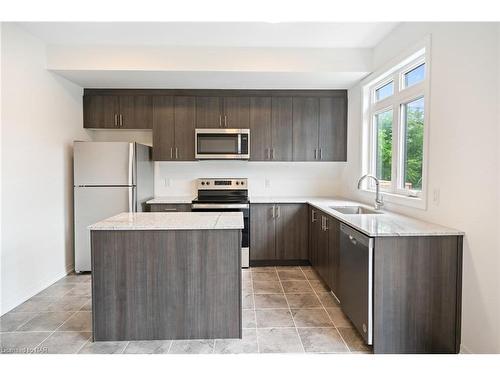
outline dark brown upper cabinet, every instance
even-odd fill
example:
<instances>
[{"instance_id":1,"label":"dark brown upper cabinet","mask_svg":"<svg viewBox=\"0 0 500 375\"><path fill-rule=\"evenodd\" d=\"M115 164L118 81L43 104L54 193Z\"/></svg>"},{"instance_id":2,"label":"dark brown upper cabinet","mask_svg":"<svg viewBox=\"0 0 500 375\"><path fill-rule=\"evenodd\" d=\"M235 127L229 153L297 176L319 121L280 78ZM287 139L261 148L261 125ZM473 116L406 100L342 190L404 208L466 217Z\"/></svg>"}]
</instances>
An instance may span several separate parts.
<instances>
[{"instance_id":1,"label":"dark brown upper cabinet","mask_svg":"<svg viewBox=\"0 0 500 375\"><path fill-rule=\"evenodd\" d=\"M314 161L319 160L318 156L319 152L318 148L319 126L319 98L315 97L307 97L303 98L293 98L293 160L298 161Z\"/></svg>"},{"instance_id":2,"label":"dark brown upper cabinet","mask_svg":"<svg viewBox=\"0 0 500 375\"><path fill-rule=\"evenodd\" d=\"M229 96L227 97L209 96L201 96L196 98L196 128L249 128L250 124L250 97Z\"/></svg>"},{"instance_id":3,"label":"dark brown upper cabinet","mask_svg":"<svg viewBox=\"0 0 500 375\"><path fill-rule=\"evenodd\" d=\"M152 97L148 95L85 95L83 100L84 110L84 128L105 128L128 129L152 129L153 113Z\"/></svg>"},{"instance_id":4,"label":"dark brown upper cabinet","mask_svg":"<svg viewBox=\"0 0 500 375\"><path fill-rule=\"evenodd\" d=\"M324 97L294 98L293 103L293 160L298 161L346 161L347 131L347 105L345 97L338 97Z\"/></svg>"},{"instance_id":5,"label":"dark brown upper cabinet","mask_svg":"<svg viewBox=\"0 0 500 375\"><path fill-rule=\"evenodd\" d=\"M92 95L90 96L83 96L84 128L118 128L119 98L113 95Z\"/></svg>"},{"instance_id":6,"label":"dark brown upper cabinet","mask_svg":"<svg viewBox=\"0 0 500 375\"><path fill-rule=\"evenodd\" d=\"M291 161L293 156L292 149L293 130L292 129L292 98L288 97L254 97L250 99L250 133L251 137L250 142L251 147L250 160L255 161Z\"/></svg>"},{"instance_id":7,"label":"dark brown upper cabinet","mask_svg":"<svg viewBox=\"0 0 500 375\"><path fill-rule=\"evenodd\" d=\"M346 161L347 147L347 96L345 90L174 90L152 89L84 89L84 128L140 129L155 129L154 134L155 160L194 160L194 128L250 128L250 161Z\"/></svg>"},{"instance_id":8,"label":"dark brown upper cabinet","mask_svg":"<svg viewBox=\"0 0 500 375\"><path fill-rule=\"evenodd\" d=\"M272 142L269 159L273 161L289 161L293 160L293 128L292 124L293 108L293 101L291 97L273 97L272 100Z\"/></svg>"},{"instance_id":9,"label":"dark brown upper cabinet","mask_svg":"<svg viewBox=\"0 0 500 375\"><path fill-rule=\"evenodd\" d=\"M341 97L327 97L319 99L319 149L318 154L320 160L329 161L346 161L347 155L347 103L345 98Z\"/></svg>"},{"instance_id":10,"label":"dark brown upper cabinet","mask_svg":"<svg viewBox=\"0 0 500 375\"><path fill-rule=\"evenodd\" d=\"M219 128L223 126L221 110L221 102L219 97L215 96L201 96L196 98L196 128Z\"/></svg>"},{"instance_id":11,"label":"dark brown upper cabinet","mask_svg":"<svg viewBox=\"0 0 500 375\"><path fill-rule=\"evenodd\" d=\"M228 128L233 128L248 129L250 125L250 97L245 97L232 96L228 97L223 97L223 114L222 112L223 119L223 127Z\"/></svg>"},{"instance_id":12,"label":"dark brown upper cabinet","mask_svg":"<svg viewBox=\"0 0 500 375\"><path fill-rule=\"evenodd\" d=\"M195 108L196 104L195 97L185 96L155 96L153 100L154 101L153 132L153 159L156 161L190 161L195 160L194 140L195 120L196 115Z\"/></svg>"},{"instance_id":13,"label":"dark brown upper cabinet","mask_svg":"<svg viewBox=\"0 0 500 375\"><path fill-rule=\"evenodd\" d=\"M250 100L250 109L249 114L250 122L249 126L250 132L250 161L262 161L269 160L270 156L269 151L272 146L271 137L271 97L252 97Z\"/></svg>"}]
</instances>

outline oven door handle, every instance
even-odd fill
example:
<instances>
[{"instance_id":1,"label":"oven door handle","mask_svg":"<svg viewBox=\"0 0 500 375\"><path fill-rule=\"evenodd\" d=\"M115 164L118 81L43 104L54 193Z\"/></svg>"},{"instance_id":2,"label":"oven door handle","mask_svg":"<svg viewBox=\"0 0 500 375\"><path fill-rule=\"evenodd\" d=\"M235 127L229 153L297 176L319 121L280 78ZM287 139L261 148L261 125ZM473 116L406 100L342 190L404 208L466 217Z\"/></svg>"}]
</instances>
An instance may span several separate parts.
<instances>
[{"instance_id":1,"label":"oven door handle","mask_svg":"<svg viewBox=\"0 0 500 375\"><path fill-rule=\"evenodd\" d=\"M247 209L249 208L249 204L221 204L201 203L193 203L191 206L192 209Z\"/></svg>"}]
</instances>

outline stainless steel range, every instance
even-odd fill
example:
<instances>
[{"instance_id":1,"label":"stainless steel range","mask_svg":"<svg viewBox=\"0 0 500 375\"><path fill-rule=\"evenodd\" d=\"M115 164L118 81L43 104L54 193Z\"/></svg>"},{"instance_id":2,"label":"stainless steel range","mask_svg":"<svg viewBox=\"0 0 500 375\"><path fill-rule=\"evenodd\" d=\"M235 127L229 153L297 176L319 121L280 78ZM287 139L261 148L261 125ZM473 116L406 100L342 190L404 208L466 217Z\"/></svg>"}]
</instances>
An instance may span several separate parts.
<instances>
[{"instance_id":1,"label":"stainless steel range","mask_svg":"<svg viewBox=\"0 0 500 375\"><path fill-rule=\"evenodd\" d=\"M242 231L242 267L249 267L249 257L250 245L249 241L250 207L250 203L248 197L248 182L246 178L228 178L222 179L208 178L206 179L198 179L197 183L198 197L192 201L192 211L225 211L242 212L244 220L244 228Z\"/></svg>"}]
</instances>

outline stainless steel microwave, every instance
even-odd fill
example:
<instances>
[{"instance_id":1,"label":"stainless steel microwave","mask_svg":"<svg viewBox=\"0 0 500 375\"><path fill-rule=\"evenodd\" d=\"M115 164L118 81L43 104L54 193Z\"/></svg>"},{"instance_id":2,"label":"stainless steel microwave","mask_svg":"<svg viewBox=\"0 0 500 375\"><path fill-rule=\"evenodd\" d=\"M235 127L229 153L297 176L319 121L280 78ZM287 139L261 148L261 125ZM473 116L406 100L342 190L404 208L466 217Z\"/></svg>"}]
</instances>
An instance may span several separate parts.
<instances>
[{"instance_id":1,"label":"stainless steel microwave","mask_svg":"<svg viewBox=\"0 0 500 375\"><path fill-rule=\"evenodd\" d=\"M211 129L195 129L195 159L209 159L214 160L219 159L228 160L226 159L248 160L250 157L250 129L224 129L215 128Z\"/></svg>"}]
</instances>

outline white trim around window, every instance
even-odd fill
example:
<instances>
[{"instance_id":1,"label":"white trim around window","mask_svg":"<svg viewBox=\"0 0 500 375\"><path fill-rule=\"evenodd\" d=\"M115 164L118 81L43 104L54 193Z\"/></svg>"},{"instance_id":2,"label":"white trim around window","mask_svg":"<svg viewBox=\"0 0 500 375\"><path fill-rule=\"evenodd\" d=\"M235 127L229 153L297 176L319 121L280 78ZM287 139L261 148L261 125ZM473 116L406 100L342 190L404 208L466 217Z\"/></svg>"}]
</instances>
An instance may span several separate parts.
<instances>
[{"instance_id":1,"label":"white trim around window","mask_svg":"<svg viewBox=\"0 0 500 375\"><path fill-rule=\"evenodd\" d=\"M429 133L430 123L429 119L430 105L430 36L404 54L393 60L382 69L372 74L362 82L363 97L362 166L362 174L370 174L377 175L377 143L379 139L375 121L377 115L392 110L392 125L386 125L392 127L392 150L390 172L390 180L381 184L384 197L387 202L425 209L427 205L427 182ZM405 109L408 103L416 103L418 99L423 99L423 131L421 187L413 189L411 184L405 181L405 148L406 140L404 132L406 125ZM407 87L404 84L406 73L418 67L425 63L425 74L423 80ZM394 84L392 94L384 93L383 99L376 100L376 91L391 82ZM367 180L361 190L373 195L374 189L374 183ZM386 168L384 175L389 176Z\"/></svg>"}]
</instances>

